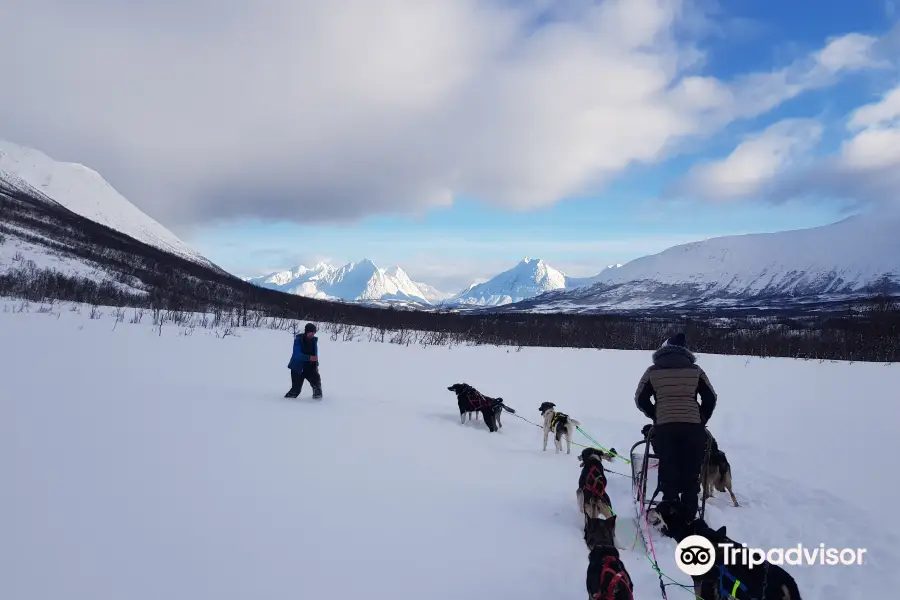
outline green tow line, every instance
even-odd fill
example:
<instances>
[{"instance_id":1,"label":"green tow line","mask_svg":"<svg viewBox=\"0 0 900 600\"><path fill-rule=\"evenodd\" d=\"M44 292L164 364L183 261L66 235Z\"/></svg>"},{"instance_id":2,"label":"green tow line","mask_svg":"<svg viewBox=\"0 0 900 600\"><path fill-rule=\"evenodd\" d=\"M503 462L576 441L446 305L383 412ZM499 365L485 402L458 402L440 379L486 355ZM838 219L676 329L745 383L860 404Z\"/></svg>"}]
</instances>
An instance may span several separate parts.
<instances>
[{"instance_id":1,"label":"green tow line","mask_svg":"<svg viewBox=\"0 0 900 600\"><path fill-rule=\"evenodd\" d=\"M596 446L601 449L605 453L610 454L623 460L627 464L631 464L630 460L614 452L612 452L604 447L598 442L588 434L580 427L576 427L576 429Z\"/></svg>"}]
</instances>

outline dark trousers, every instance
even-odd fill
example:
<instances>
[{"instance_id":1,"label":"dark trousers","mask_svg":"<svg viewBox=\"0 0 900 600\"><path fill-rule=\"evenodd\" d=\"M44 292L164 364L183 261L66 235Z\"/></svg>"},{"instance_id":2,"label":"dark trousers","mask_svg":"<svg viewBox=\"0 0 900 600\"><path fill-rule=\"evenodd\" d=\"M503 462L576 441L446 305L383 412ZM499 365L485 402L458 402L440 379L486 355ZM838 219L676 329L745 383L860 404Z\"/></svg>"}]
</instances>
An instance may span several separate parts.
<instances>
[{"instance_id":1,"label":"dark trousers","mask_svg":"<svg viewBox=\"0 0 900 600\"><path fill-rule=\"evenodd\" d=\"M308 381L312 387L315 394L321 394L321 378L316 364L312 363L306 363L302 370L290 370L292 386L290 391L285 395L291 397L298 397L302 389L304 380Z\"/></svg>"},{"instance_id":2,"label":"dark trousers","mask_svg":"<svg viewBox=\"0 0 900 600\"><path fill-rule=\"evenodd\" d=\"M696 516L699 509L699 496L701 488L700 476L706 450L707 438L705 427L699 424L679 423L672 423L653 427L653 444L656 454L659 458L658 481L663 501L680 502L691 517Z\"/></svg>"}]
</instances>

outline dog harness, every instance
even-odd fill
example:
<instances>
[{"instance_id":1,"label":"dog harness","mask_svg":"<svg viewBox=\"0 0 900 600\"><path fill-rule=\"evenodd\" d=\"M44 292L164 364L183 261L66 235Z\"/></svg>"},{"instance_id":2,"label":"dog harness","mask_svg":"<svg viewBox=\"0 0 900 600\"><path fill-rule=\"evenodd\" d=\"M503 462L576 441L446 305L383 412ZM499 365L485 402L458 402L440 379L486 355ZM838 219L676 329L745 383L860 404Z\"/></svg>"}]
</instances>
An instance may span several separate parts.
<instances>
[{"instance_id":1,"label":"dog harness","mask_svg":"<svg viewBox=\"0 0 900 600\"><path fill-rule=\"evenodd\" d=\"M629 599L634 600L633 593L633 585L627 573L619 560L614 556L607 556L604 560L602 567L600 578L600 591L592 595L593 600L616 600L616 592L621 584L627 590ZM617 570L614 566L620 567Z\"/></svg>"},{"instance_id":2,"label":"dog harness","mask_svg":"<svg viewBox=\"0 0 900 600\"><path fill-rule=\"evenodd\" d=\"M565 414L560 412L555 412L555 413L551 420L550 425L551 429L552 429L559 424L564 424L568 421L569 417Z\"/></svg>"},{"instance_id":3,"label":"dog harness","mask_svg":"<svg viewBox=\"0 0 900 600\"><path fill-rule=\"evenodd\" d=\"M472 389L469 395L468 400L472 409L470 410L482 410L491 407L491 404L484 395L479 392L478 390Z\"/></svg>"},{"instance_id":4,"label":"dog harness","mask_svg":"<svg viewBox=\"0 0 900 600\"><path fill-rule=\"evenodd\" d=\"M602 468L592 464L585 479L584 491L589 492L597 498L602 498L605 492L605 489L607 482Z\"/></svg>"},{"instance_id":5,"label":"dog harness","mask_svg":"<svg viewBox=\"0 0 900 600\"><path fill-rule=\"evenodd\" d=\"M746 594L745 598L748 600L755 600L750 594L749 589L746 585L733 575L722 565L717 565L719 570L719 580L720 592L727 598L731 598L738 599L738 592L741 591ZM768 577L768 565L766 565L766 582ZM726 578L728 581L726 584Z\"/></svg>"}]
</instances>

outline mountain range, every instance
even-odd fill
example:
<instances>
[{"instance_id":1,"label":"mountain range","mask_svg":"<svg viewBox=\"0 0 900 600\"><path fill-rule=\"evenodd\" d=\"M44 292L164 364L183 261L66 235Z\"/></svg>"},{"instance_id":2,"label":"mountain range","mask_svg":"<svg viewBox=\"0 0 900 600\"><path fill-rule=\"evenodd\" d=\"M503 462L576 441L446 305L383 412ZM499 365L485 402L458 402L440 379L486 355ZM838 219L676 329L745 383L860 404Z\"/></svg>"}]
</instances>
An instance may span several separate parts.
<instances>
[{"instance_id":1,"label":"mountain range","mask_svg":"<svg viewBox=\"0 0 900 600\"><path fill-rule=\"evenodd\" d=\"M401 267L379 268L369 258L339 266L320 262L311 268L301 265L291 270L279 271L258 277L244 277L245 281L261 286L289 293L327 300L362 301L396 301L432 305L446 299L449 295L421 282L414 282Z\"/></svg>"},{"instance_id":2,"label":"mountain range","mask_svg":"<svg viewBox=\"0 0 900 600\"><path fill-rule=\"evenodd\" d=\"M456 293L447 293L412 278L399 266L380 268L368 259L339 266L324 263L242 279L255 285L313 298L382 304L403 304L412 308L443 307L484 311L543 311L580 312L642 310L664 307L680 308L746 306L770 306L837 301L879 293L900 293L900 217L896 214L858 215L830 225L792 231L719 237L681 245L619 265L610 265L592 277L571 277L540 259L528 258L485 282L477 282ZM0 195L20 206L31 206L31 214L0 218L0 273L8 270L22 253L40 267L89 273L98 281L111 279L95 268L106 260L103 249L94 248L90 267L85 267L85 252L67 244L45 224L34 220L41 213L84 243L95 233L75 232L76 219L83 218L162 252L227 277L232 277L123 197L96 172L80 164L56 161L38 151L0 140ZM105 254L121 252L122 239L110 241L117 246Z\"/></svg>"},{"instance_id":3,"label":"mountain range","mask_svg":"<svg viewBox=\"0 0 900 600\"><path fill-rule=\"evenodd\" d=\"M402 302L429 306L438 305L446 307L489 307L506 305L529 299L548 291L573 289L592 284L598 277L571 277L549 265L541 259L525 258L514 267L483 282L476 282L456 294L449 294L422 282L413 281L401 267L380 268L369 258L339 266L322 263L309 267L301 265L289 270L273 272L259 277L244 277L245 281L261 286L285 292L323 299L364 302ZM606 269L622 266L612 265Z\"/></svg>"},{"instance_id":4,"label":"mountain range","mask_svg":"<svg viewBox=\"0 0 900 600\"><path fill-rule=\"evenodd\" d=\"M675 246L657 254L636 259L617 269L602 271L592 284L575 290L551 292L506 308L525 310L584 312L632 309L753 306L764 307L833 302L876 294L899 294L900 288L900 214L881 212L854 216L833 224L806 229L719 237Z\"/></svg>"},{"instance_id":5,"label":"mountain range","mask_svg":"<svg viewBox=\"0 0 900 600\"><path fill-rule=\"evenodd\" d=\"M464 290L448 298L447 303L454 305L493 307L517 303L551 291L572 290L590 285L597 280L600 275L589 277L572 277L559 270L554 268L541 259L526 258L512 268L497 275L482 283L474 283ZM622 265L611 265L604 270L617 268Z\"/></svg>"}]
</instances>

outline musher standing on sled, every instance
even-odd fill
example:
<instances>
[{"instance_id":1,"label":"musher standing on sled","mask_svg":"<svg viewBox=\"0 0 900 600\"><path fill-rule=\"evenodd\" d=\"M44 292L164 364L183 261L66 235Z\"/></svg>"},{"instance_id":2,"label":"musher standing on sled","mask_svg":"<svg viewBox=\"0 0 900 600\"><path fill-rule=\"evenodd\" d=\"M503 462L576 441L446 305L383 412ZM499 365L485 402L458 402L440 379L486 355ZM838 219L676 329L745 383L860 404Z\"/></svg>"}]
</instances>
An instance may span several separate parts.
<instances>
[{"instance_id":1,"label":"musher standing on sled","mask_svg":"<svg viewBox=\"0 0 900 600\"><path fill-rule=\"evenodd\" d=\"M292 355L288 367L291 371L292 388L285 394L285 398L297 398L301 392L304 380L308 380L313 389L313 398L318 399L322 397L321 378L318 369L318 339L315 335L317 329L313 323L307 323L303 334L297 334L294 338Z\"/></svg>"},{"instance_id":2,"label":"musher standing on sled","mask_svg":"<svg viewBox=\"0 0 900 600\"><path fill-rule=\"evenodd\" d=\"M692 519L699 511L700 475L707 445L706 425L715 408L717 396L702 368L696 364L696 357L687 348L684 334L680 333L665 341L652 357L653 364L643 373L635 394L635 404L644 415L653 420L653 446L659 459L658 480L663 502L680 502ZM696 402L699 394L701 403ZM650 400L655 396L655 403Z\"/></svg>"}]
</instances>

